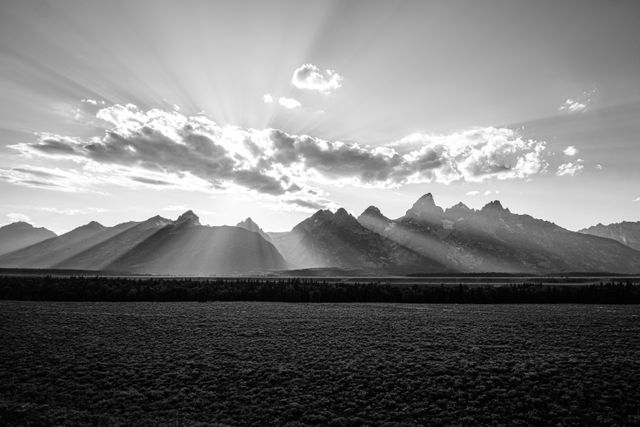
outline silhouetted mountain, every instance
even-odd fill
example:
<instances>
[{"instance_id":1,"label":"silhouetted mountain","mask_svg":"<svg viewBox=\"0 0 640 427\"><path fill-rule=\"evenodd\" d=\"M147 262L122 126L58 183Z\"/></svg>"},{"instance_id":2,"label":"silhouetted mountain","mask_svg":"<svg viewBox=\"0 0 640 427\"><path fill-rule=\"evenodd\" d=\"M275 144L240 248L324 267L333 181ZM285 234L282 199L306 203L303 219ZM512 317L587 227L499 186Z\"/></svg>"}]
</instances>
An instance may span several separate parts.
<instances>
[{"instance_id":1,"label":"silhouetted mountain","mask_svg":"<svg viewBox=\"0 0 640 427\"><path fill-rule=\"evenodd\" d=\"M239 227L222 226L212 227L200 225L198 218L193 212L188 211L171 224L164 226L151 235L128 250L104 268L106 270L139 273L174 275L201 275L246 274L287 268L287 264L275 247L258 234Z\"/></svg>"},{"instance_id":2,"label":"silhouetted mountain","mask_svg":"<svg viewBox=\"0 0 640 427\"><path fill-rule=\"evenodd\" d=\"M405 218L420 221L425 221L436 222L440 221L443 215L443 209L435 204L433 197L431 193L427 193L418 199L410 209L405 213Z\"/></svg>"},{"instance_id":3,"label":"silhouetted mountain","mask_svg":"<svg viewBox=\"0 0 640 427\"><path fill-rule=\"evenodd\" d=\"M342 208L333 213L328 210L321 210L297 225L289 233L271 233L274 243L292 266L302 268L335 267L393 273L403 272L444 271L444 267L438 263L377 234L361 225L356 219Z\"/></svg>"},{"instance_id":4,"label":"silhouetted mountain","mask_svg":"<svg viewBox=\"0 0 640 427\"><path fill-rule=\"evenodd\" d=\"M105 227L97 222L93 221L87 224L56 237L51 238L10 253L0 256L0 267L25 268L51 268L99 243L108 239L129 228L136 226L136 222L129 222L110 227Z\"/></svg>"},{"instance_id":5,"label":"silhouetted mountain","mask_svg":"<svg viewBox=\"0 0 640 427\"><path fill-rule=\"evenodd\" d=\"M235 227L240 227L245 229L249 231L256 232L261 235L264 239L270 242L272 242L272 240L270 236L266 233L249 217L242 221L235 225L237 226Z\"/></svg>"},{"instance_id":6,"label":"silhouetted mountain","mask_svg":"<svg viewBox=\"0 0 640 427\"><path fill-rule=\"evenodd\" d=\"M477 211L459 203L445 210L436 205L432 194L421 197L401 218L389 219L376 206L370 206L356 219L344 209L318 211L288 232L266 234L249 217L235 226L210 227L201 225L198 216L189 210L173 221L157 216L142 222L129 222L110 227L91 222L62 235L49 238L0 256L0 267L81 270L94 270L167 275L215 275L260 273L288 269L322 269L326 271L347 271L357 274L472 273L488 272L544 274L570 272L590 272L640 273L640 252L619 242L637 246L640 241L640 223L625 223L593 227L580 233L567 230L550 222L510 212L497 199ZM35 232L50 236L48 230L36 229L24 222L0 228L0 247L6 247Z\"/></svg>"},{"instance_id":7,"label":"silhouetted mountain","mask_svg":"<svg viewBox=\"0 0 640 427\"><path fill-rule=\"evenodd\" d=\"M201 225L199 219L199 218L192 210L188 210L177 218L175 222L175 226L176 225L200 226Z\"/></svg>"},{"instance_id":8,"label":"silhouetted mountain","mask_svg":"<svg viewBox=\"0 0 640 427\"><path fill-rule=\"evenodd\" d=\"M2 227L0 227L0 255L15 251L42 241L56 236L55 233L43 227L39 228L36 228L25 222L16 222Z\"/></svg>"},{"instance_id":9,"label":"silhouetted mountain","mask_svg":"<svg viewBox=\"0 0 640 427\"><path fill-rule=\"evenodd\" d=\"M151 236L159 230L169 225L173 224L173 221L159 216L155 216L143 222L138 223L116 235L93 246L61 262L54 266L55 268L66 269L95 270L103 270L117 259ZM189 222L184 219L183 223Z\"/></svg>"},{"instance_id":10,"label":"silhouetted mountain","mask_svg":"<svg viewBox=\"0 0 640 427\"><path fill-rule=\"evenodd\" d=\"M602 237L613 239L618 241L636 250L640 250L640 222L631 222L625 221L623 222L604 225L600 223L596 225L579 231L581 233Z\"/></svg>"},{"instance_id":11,"label":"silhouetted mountain","mask_svg":"<svg viewBox=\"0 0 640 427\"><path fill-rule=\"evenodd\" d=\"M599 238L569 231L549 222L537 219L527 215L517 215L504 208L499 201L490 202L479 211L472 210L461 204L443 211L436 206L431 195L427 194L418 200L405 216L393 221L379 214L365 211L358 219L367 228L430 259L434 259L450 269L463 272L519 272L542 273L576 271L609 271L635 273L640 272L640 253L611 240Z\"/></svg>"}]
</instances>

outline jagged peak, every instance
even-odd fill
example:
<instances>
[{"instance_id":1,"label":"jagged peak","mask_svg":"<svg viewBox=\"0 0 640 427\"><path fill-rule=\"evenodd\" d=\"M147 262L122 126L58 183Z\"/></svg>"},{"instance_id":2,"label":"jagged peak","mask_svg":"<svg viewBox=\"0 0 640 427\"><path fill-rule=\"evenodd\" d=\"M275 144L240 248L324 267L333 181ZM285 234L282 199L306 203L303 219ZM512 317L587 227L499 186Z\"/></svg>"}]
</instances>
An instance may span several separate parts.
<instances>
[{"instance_id":1,"label":"jagged peak","mask_svg":"<svg viewBox=\"0 0 640 427\"><path fill-rule=\"evenodd\" d=\"M244 220L239 222L238 224L252 224L257 225L254 220L250 217L248 217Z\"/></svg>"},{"instance_id":2,"label":"jagged peak","mask_svg":"<svg viewBox=\"0 0 640 427\"><path fill-rule=\"evenodd\" d=\"M431 193L426 193L417 200L410 209L406 212L406 216L421 219L434 219L443 215L444 212L442 208L436 205L433 197Z\"/></svg>"},{"instance_id":3,"label":"jagged peak","mask_svg":"<svg viewBox=\"0 0 640 427\"><path fill-rule=\"evenodd\" d=\"M357 222L356 218L352 215L345 209L343 208L339 208L335 213L333 217L333 220L341 223Z\"/></svg>"},{"instance_id":4,"label":"jagged peak","mask_svg":"<svg viewBox=\"0 0 640 427\"><path fill-rule=\"evenodd\" d=\"M336 216L343 216L341 217L347 216L351 216L345 209L341 207L342 208L337 209L335 213Z\"/></svg>"},{"instance_id":5,"label":"jagged peak","mask_svg":"<svg viewBox=\"0 0 640 427\"><path fill-rule=\"evenodd\" d=\"M452 206L451 209L456 209L471 210L467 205L462 202L458 202L458 203Z\"/></svg>"},{"instance_id":6,"label":"jagged peak","mask_svg":"<svg viewBox=\"0 0 640 427\"><path fill-rule=\"evenodd\" d=\"M258 224L249 217L246 218L246 219L236 224L236 228L237 227L243 228L249 231L252 231L257 232L262 231Z\"/></svg>"},{"instance_id":7,"label":"jagged peak","mask_svg":"<svg viewBox=\"0 0 640 427\"><path fill-rule=\"evenodd\" d=\"M321 209L317 211L308 219L317 219L329 217L333 216L333 214L330 210L326 209Z\"/></svg>"},{"instance_id":8,"label":"jagged peak","mask_svg":"<svg viewBox=\"0 0 640 427\"><path fill-rule=\"evenodd\" d=\"M172 221L159 215L156 215L144 221L143 224L160 225L165 225L171 223Z\"/></svg>"},{"instance_id":9,"label":"jagged peak","mask_svg":"<svg viewBox=\"0 0 640 427\"><path fill-rule=\"evenodd\" d=\"M199 221L199 217L191 210L189 210L184 213L178 217L175 223L178 224L199 225L201 225Z\"/></svg>"},{"instance_id":10,"label":"jagged peak","mask_svg":"<svg viewBox=\"0 0 640 427\"><path fill-rule=\"evenodd\" d=\"M450 207L445 210L445 214L455 214L462 215L473 212L472 211L472 209L468 207L468 206L461 202L458 203Z\"/></svg>"},{"instance_id":11,"label":"jagged peak","mask_svg":"<svg viewBox=\"0 0 640 427\"><path fill-rule=\"evenodd\" d=\"M500 201L499 200L495 200L488 203L484 206L482 207L481 211L484 212L492 211L501 212L509 212L509 210L503 207Z\"/></svg>"},{"instance_id":12,"label":"jagged peak","mask_svg":"<svg viewBox=\"0 0 640 427\"><path fill-rule=\"evenodd\" d=\"M378 207L372 205L368 207L362 212L361 216L374 216L379 217L383 216L383 215Z\"/></svg>"}]
</instances>

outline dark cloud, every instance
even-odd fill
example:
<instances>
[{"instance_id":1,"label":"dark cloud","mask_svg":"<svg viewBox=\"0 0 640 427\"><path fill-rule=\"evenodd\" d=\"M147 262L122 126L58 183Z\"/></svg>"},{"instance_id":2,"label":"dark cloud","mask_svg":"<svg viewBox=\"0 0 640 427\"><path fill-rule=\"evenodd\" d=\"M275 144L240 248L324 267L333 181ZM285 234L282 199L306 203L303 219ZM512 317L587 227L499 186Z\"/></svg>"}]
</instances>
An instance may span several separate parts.
<instances>
[{"instance_id":1,"label":"dark cloud","mask_svg":"<svg viewBox=\"0 0 640 427\"><path fill-rule=\"evenodd\" d=\"M26 168L12 168L13 171L20 172L34 176L42 178L56 178L61 177L59 176L61 175L48 172L37 170Z\"/></svg>"},{"instance_id":2,"label":"dark cloud","mask_svg":"<svg viewBox=\"0 0 640 427\"><path fill-rule=\"evenodd\" d=\"M325 205L320 203L315 202L303 199L293 199L288 202L291 204L296 205L301 207L315 210L322 209L326 206Z\"/></svg>"},{"instance_id":3,"label":"dark cloud","mask_svg":"<svg viewBox=\"0 0 640 427\"><path fill-rule=\"evenodd\" d=\"M171 183L167 181L142 177L135 176L131 176L130 179L134 181L146 184L153 185L157 185L162 186L171 185Z\"/></svg>"},{"instance_id":4,"label":"dark cloud","mask_svg":"<svg viewBox=\"0 0 640 427\"><path fill-rule=\"evenodd\" d=\"M45 187L61 187L56 184L51 182L47 182L38 180L32 180L26 179L28 180L22 180L21 183L29 185Z\"/></svg>"},{"instance_id":5,"label":"dark cloud","mask_svg":"<svg viewBox=\"0 0 640 427\"><path fill-rule=\"evenodd\" d=\"M75 146L72 142L62 139L57 139L49 138L41 141L35 144L31 144L31 146L34 150L39 151L46 154L75 154Z\"/></svg>"}]
</instances>

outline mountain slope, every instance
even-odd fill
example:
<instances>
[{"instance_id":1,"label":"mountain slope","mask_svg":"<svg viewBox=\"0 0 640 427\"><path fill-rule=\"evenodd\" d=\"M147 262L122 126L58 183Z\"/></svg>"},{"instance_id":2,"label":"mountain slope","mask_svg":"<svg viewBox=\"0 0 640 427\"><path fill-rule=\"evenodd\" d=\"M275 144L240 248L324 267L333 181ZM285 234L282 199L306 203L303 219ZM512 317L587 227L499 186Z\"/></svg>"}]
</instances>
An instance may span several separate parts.
<instances>
[{"instance_id":1,"label":"mountain slope","mask_svg":"<svg viewBox=\"0 0 640 427\"><path fill-rule=\"evenodd\" d=\"M113 227L106 227L93 221L67 233L43 241L16 251L0 256L0 267L21 268L52 268L65 260L78 254L89 248L118 234L136 225L135 221L119 224Z\"/></svg>"},{"instance_id":2,"label":"mountain slope","mask_svg":"<svg viewBox=\"0 0 640 427\"><path fill-rule=\"evenodd\" d=\"M606 225L600 224L585 229L579 230L580 233L613 239L634 249L640 250L640 222L631 222L625 221L623 222L610 224Z\"/></svg>"},{"instance_id":3,"label":"mountain slope","mask_svg":"<svg viewBox=\"0 0 640 427\"><path fill-rule=\"evenodd\" d=\"M436 206L431 195L427 194L417 201L405 216L391 221L370 208L359 217L359 221L367 228L423 255L436 260L453 270L467 272L548 273L577 271L635 273L640 272L640 253L614 241L569 231L554 224L525 215L514 214L502 207L499 201L491 202L478 211L471 210L461 203L444 211Z\"/></svg>"},{"instance_id":4,"label":"mountain slope","mask_svg":"<svg viewBox=\"0 0 640 427\"><path fill-rule=\"evenodd\" d=\"M200 275L245 274L274 270L286 269L287 264L276 248L257 233L238 227L223 226L217 227L202 226L197 216L189 210L181 216L173 223L161 228L105 267L105 270L139 273L177 275Z\"/></svg>"},{"instance_id":5,"label":"mountain slope","mask_svg":"<svg viewBox=\"0 0 640 427\"><path fill-rule=\"evenodd\" d=\"M365 228L352 216L343 209L338 209L335 214L328 210L321 210L297 225L289 233L271 233L274 243L289 262L297 268L336 267L351 269L359 269L390 273L423 272L440 272L446 270L441 264L401 246Z\"/></svg>"},{"instance_id":6,"label":"mountain slope","mask_svg":"<svg viewBox=\"0 0 640 427\"><path fill-rule=\"evenodd\" d=\"M64 269L87 270L102 270L121 256L148 238L162 228L168 226L174 222L160 216L156 216L137 224L77 254L62 261L54 266L54 268Z\"/></svg>"},{"instance_id":7,"label":"mountain slope","mask_svg":"<svg viewBox=\"0 0 640 427\"><path fill-rule=\"evenodd\" d=\"M56 237L55 233L43 227L39 228L36 228L25 222L17 222L0 227L0 255L15 251L40 242L50 238Z\"/></svg>"}]
</instances>

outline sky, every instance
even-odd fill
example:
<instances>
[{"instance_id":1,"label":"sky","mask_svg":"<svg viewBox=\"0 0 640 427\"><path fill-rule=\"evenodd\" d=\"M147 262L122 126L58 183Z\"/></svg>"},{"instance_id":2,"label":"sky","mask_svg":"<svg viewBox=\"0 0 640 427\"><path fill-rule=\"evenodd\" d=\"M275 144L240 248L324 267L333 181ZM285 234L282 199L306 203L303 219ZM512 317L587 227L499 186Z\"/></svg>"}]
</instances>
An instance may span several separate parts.
<instances>
[{"instance_id":1,"label":"sky","mask_svg":"<svg viewBox=\"0 0 640 427\"><path fill-rule=\"evenodd\" d=\"M268 231L286 231L318 209L345 208L356 216L370 205L378 206L387 217L398 218L423 194L431 192L439 206L448 207L461 201L475 209L496 198L513 212L526 213L574 230L596 224L640 219L640 1L543 0L420 1L68 1L7 0L0 3L0 225L21 220L61 233L93 220L108 225L160 215L172 218L191 208L206 225L234 224L249 216Z\"/></svg>"}]
</instances>

